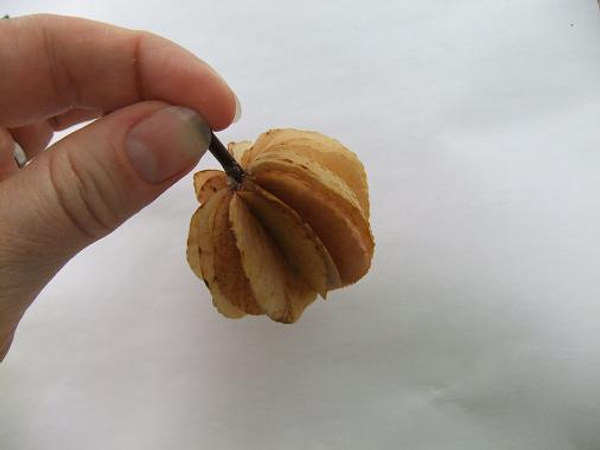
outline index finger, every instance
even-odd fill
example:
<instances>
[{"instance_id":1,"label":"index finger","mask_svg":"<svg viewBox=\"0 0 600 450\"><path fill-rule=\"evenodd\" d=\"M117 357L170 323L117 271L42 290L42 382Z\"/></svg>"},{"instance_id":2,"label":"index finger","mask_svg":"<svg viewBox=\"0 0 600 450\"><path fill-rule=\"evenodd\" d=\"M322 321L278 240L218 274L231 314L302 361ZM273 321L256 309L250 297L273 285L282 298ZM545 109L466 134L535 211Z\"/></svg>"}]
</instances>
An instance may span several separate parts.
<instances>
[{"instance_id":1,"label":"index finger","mask_svg":"<svg viewBox=\"0 0 600 450\"><path fill-rule=\"evenodd\" d=\"M134 31L79 18L47 15L36 15L0 21L0 126L17 127L50 118L74 108L96 109L107 112L144 100L161 100L171 104L185 106L195 110L216 130L222 129L231 123L235 114L235 98L233 92L217 73L204 62L172 42L146 32Z\"/></svg>"}]
</instances>

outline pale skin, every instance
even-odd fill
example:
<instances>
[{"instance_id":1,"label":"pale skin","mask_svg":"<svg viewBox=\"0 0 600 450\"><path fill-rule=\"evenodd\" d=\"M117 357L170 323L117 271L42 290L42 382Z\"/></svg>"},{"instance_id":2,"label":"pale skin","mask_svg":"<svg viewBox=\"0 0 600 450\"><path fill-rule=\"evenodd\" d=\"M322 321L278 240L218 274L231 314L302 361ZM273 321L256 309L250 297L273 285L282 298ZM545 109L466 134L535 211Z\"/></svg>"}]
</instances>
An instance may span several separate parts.
<instances>
[{"instance_id":1,"label":"pale skin","mask_svg":"<svg viewBox=\"0 0 600 450\"><path fill-rule=\"evenodd\" d=\"M148 33L128 30L82 19L43 15L0 20L0 134L0 361L7 354L19 322L40 291L65 264L82 249L109 233L158 196L195 166L206 148L199 148L198 124L202 122L215 131L230 126L236 112L235 95L221 77L203 61L170 41ZM46 149L54 132L91 119L97 120ZM32 163L20 169L13 158L15 143L21 146ZM153 159L140 159L139 153L150 152Z\"/></svg>"}]
</instances>

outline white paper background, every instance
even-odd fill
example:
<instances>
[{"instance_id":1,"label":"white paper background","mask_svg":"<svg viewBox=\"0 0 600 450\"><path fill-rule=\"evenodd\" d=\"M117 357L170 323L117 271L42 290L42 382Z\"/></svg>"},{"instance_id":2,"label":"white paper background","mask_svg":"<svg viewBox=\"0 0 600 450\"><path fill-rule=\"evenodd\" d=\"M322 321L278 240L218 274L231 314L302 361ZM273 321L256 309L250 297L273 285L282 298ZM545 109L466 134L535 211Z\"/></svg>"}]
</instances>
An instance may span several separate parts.
<instances>
[{"instance_id":1,"label":"white paper background","mask_svg":"<svg viewBox=\"0 0 600 450\"><path fill-rule=\"evenodd\" d=\"M244 107L243 121L221 134L223 140L248 139L273 126L289 126L319 130L336 137L361 155L370 176L376 255L372 271L362 282L312 306L295 326L283 326L264 319L225 320L213 310L207 291L188 269L184 256L188 220L196 206L189 176L111 236L83 252L48 286L22 322L10 355L0 369L0 449L7 449L362 449L599 449L600 441L600 13L595 0L315 1L197 1L97 2L4 0L0 9L15 15L41 10L72 14L153 31L177 41L214 65L238 92ZM215 166L211 156L201 166Z\"/></svg>"}]
</instances>

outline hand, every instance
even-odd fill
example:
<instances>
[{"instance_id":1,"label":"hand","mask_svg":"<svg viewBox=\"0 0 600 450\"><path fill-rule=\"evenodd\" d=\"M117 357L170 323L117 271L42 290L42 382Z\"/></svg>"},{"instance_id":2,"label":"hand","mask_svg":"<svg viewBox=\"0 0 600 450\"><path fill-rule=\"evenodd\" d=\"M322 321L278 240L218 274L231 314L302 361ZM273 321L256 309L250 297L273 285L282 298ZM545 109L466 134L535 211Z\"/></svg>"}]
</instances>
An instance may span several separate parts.
<instances>
[{"instance_id":1,"label":"hand","mask_svg":"<svg viewBox=\"0 0 600 450\"><path fill-rule=\"evenodd\" d=\"M157 36L75 18L41 15L0 21L0 194L0 362L7 352L19 320L41 290L65 263L84 247L106 235L158 196L196 165L208 146L210 129L218 130L230 125L236 113L236 97L225 82L206 64L175 44ZM44 151L54 132L92 118L99 118ZM22 169L18 168L12 155L17 143L32 161Z\"/></svg>"}]
</instances>

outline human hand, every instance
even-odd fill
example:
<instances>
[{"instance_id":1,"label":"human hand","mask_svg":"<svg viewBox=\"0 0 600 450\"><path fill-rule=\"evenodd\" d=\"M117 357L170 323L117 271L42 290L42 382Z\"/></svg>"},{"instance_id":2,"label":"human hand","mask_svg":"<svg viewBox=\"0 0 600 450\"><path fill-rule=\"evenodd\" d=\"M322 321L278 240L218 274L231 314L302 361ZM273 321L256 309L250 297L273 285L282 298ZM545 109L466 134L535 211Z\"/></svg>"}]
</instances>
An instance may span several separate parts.
<instances>
[{"instance_id":1,"label":"human hand","mask_svg":"<svg viewBox=\"0 0 600 450\"><path fill-rule=\"evenodd\" d=\"M223 129L233 121L239 106L231 89L209 66L173 43L149 33L127 30L83 19L44 15L39 15L0 21L0 192L0 362L7 352L20 318L42 289L65 263L83 248L106 235L153 200L194 167L208 146L210 129ZM98 119L43 151L56 131L93 118ZM15 142L21 146L31 161L20 170L13 157Z\"/></svg>"}]
</instances>

